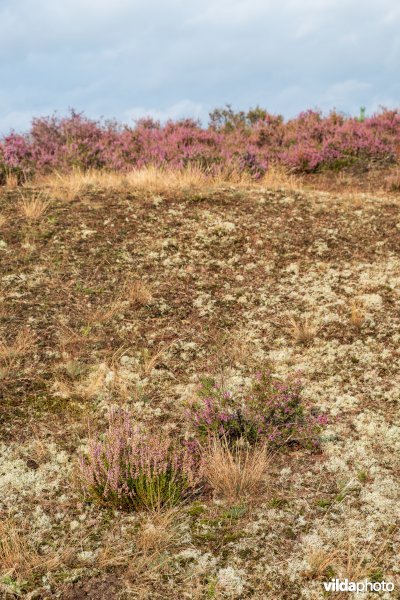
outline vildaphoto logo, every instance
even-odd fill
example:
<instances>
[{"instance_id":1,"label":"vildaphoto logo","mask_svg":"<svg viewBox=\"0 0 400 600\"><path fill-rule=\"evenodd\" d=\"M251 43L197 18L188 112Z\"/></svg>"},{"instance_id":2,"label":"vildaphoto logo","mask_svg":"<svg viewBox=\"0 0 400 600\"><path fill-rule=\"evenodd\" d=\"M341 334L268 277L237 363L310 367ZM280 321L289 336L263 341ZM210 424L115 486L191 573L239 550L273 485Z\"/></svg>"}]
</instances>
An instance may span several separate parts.
<instances>
[{"instance_id":1,"label":"vildaphoto logo","mask_svg":"<svg viewBox=\"0 0 400 600\"><path fill-rule=\"evenodd\" d=\"M368 591L376 592L385 591L392 592L394 589L394 583L382 581L378 582L372 582L367 580L356 582L350 581L347 579L341 580L337 579L333 579L328 582L323 582L323 585L326 591L335 592L341 591L361 593Z\"/></svg>"}]
</instances>

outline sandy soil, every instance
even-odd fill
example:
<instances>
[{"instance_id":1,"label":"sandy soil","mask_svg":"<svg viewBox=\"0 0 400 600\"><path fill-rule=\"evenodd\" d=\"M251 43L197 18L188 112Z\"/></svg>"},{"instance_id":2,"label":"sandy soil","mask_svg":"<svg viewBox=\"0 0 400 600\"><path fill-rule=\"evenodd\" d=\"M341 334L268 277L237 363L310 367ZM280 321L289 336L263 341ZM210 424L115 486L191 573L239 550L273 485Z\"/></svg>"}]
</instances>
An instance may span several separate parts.
<instances>
[{"instance_id":1,"label":"sandy soil","mask_svg":"<svg viewBox=\"0 0 400 600\"><path fill-rule=\"evenodd\" d=\"M397 592L370 597L400 597L399 537L400 497L399 479L400 461L400 215L398 199L370 194L336 195L332 192L229 188L156 196L128 190L115 192L89 188L70 201L49 195L50 204L37 220L27 218L20 209L20 192L0 191L0 489L0 596L6 598L80 599L125 598L193 598L316 599L328 597L321 583L334 577L394 582ZM277 455L268 474L268 495L254 502L234 507L208 496L182 506L165 522L158 516L122 513L84 502L75 486L77 457L86 444L89 426L102 430L108 408L114 404L129 407L139 420L177 434L185 428L185 406L202 374L222 375L234 387L267 363L280 375L301 372L305 405L328 414L329 422L322 432L320 453L298 450ZM128 281L140 280L152 294L146 303L131 304L123 296ZM307 319L315 331L306 344L297 344L288 326L290 316L301 324ZM160 532L154 547L144 549L143 540L149 529ZM42 190L27 188L24 193L29 199Z\"/></svg>"}]
</instances>

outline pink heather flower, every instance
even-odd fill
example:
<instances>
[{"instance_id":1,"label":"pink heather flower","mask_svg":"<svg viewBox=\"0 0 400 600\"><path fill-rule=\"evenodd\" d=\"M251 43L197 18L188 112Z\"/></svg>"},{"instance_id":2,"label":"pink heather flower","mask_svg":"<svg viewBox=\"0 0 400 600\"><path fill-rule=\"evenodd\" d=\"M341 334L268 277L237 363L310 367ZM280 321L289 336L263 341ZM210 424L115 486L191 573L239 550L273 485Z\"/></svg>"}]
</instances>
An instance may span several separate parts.
<instances>
[{"instance_id":1,"label":"pink heather flower","mask_svg":"<svg viewBox=\"0 0 400 600\"><path fill-rule=\"evenodd\" d=\"M125 508L136 508L147 502L152 506L157 500L157 486L166 481L165 487L161 488L163 501L171 500L176 501L193 490L198 480L196 473L196 445L178 444L159 434L150 434L134 428L132 416L125 410L110 411L108 429L101 441L92 439L89 444L89 450L86 457L81 457L79 462L83 488L90 497ZM176 494L172 498L168 498L172 494Z\"/></svg>"},{"instance_id":2,"label":"pink heather flower","mask_svg":"<svg viewBox=\"0 0 400 600\"><path fill-rule=\"evenodd\" d=\"M271 161L280 163L297 172L311 172L339 161L380 159L386 161L395 161L400 144L400 110L383 110L362 120L352 117L346 117L335 112L324 115L319 111L308 110L286 121L279 115L271 115L263 111L250 118L251 111L239 118L231 114L212 116L209 126L205 128L195 121L188 119L169 121L163 125L151 119L141 119L133 126L92 120L73 110L65 117L52 116L33 119L30 131L23 135L14 132L0 140L0 172L10 169L28 174L43 173L54 169L65 171L78 167L83 169L98 168L126 171L148 165L180 169L189 164L199 165L211 173L217 173L226 166L250 173L257 180L267 171Z\"/></svg>"}]
</instances>

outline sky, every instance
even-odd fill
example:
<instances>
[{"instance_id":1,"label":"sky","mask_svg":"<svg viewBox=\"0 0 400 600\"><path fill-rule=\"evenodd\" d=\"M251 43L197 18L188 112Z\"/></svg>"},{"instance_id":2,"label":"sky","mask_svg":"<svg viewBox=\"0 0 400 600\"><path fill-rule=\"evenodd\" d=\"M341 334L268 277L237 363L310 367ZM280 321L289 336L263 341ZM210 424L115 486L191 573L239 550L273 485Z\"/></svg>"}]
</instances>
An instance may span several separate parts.
<instances>
[{"instance_id":1,"label":"sky","mask_svg":"<svg viewBox=\"0 0 400 600\"><path fill-rule=\"evenodd\" d=\"M188 117L199 118L205 125L210 110L230 103L236 110L246 110L257 105L289 118L308 108L334 109L356 115L364 105L369 113L378 110L379 106L400 107L400 0L0 0L0 134L26 130L33 116L64 114L70 107L94 118L114 118L128 124L143 116L150 116L162 120Z\"/></svg>"}]
</instances>

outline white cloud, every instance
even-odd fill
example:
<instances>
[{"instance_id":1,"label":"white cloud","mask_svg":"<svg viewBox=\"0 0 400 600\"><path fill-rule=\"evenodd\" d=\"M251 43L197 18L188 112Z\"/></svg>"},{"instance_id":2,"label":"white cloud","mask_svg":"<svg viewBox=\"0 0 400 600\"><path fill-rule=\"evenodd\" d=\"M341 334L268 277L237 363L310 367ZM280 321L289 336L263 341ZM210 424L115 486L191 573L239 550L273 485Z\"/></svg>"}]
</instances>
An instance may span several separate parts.
<instances>
[{"instance_id":1,"label":"white cloud","mask_svg":"<svg viewBox=\"0 0 400 600\"><path fill-rule=\"evenodd\" d=\"M33 117L39 116L37 112L28 110L23 110L19 111L12 111L4 115L0 115L0 132L4 132L6 135L10 130L14 129L17 131L23 131L28 128Z\"/></svg>"},{"instance_id":2,"label":"white cloud","mask_svg":"<svg viewBox=\"0 0 400 600\"><path fill-rule=\"evenodd\" d=\"M145 117L150 117L156 120L163 122L173 119L191 118L200 119L205 116L205 108L201 104L193 102L190 100L182 100L174 104L163 109L139 107L139 106L128 109L125 114L127 118L124 120L133 121Z\"/></svg>"}]
</instances>

